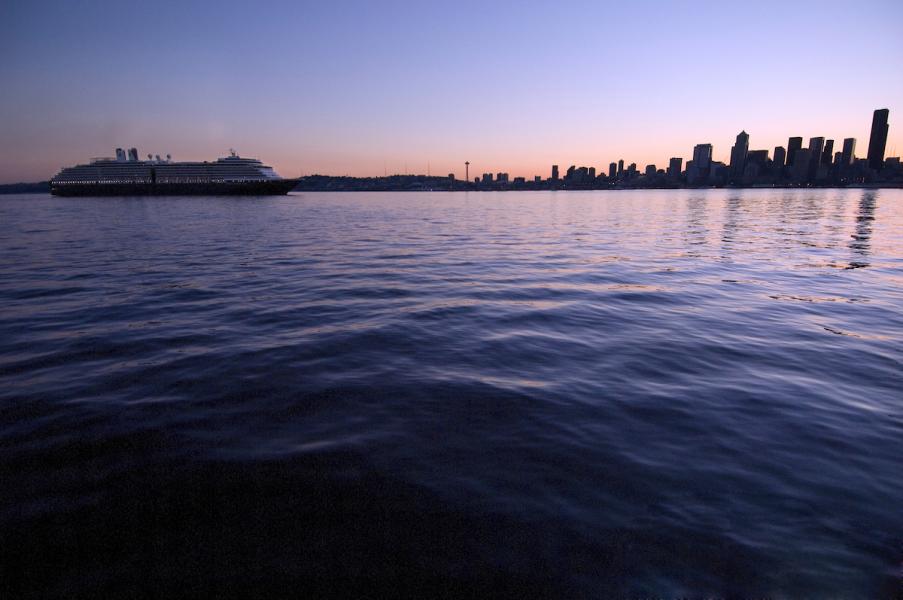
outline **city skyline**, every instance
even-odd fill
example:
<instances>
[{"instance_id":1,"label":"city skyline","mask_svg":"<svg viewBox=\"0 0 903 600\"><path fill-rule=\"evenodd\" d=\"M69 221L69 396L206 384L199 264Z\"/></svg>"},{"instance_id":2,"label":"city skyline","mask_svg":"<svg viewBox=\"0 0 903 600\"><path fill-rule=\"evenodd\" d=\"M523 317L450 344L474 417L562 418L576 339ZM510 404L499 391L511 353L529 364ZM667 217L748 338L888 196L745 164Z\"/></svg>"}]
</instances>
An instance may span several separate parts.
<instances>
[{"instance_id":1,"label":"city skyline","mask_svg":"<svg viewBox=\"0 0 903 600\"><path fill-rule=\"evenodd\" d=\"M365 176L399 173L464 173L464 161L470 161L470 173L505 171L514 176L546 176L549 165L587 164L601 171L613 160L666 166L670 157L684 156L701 140L714 144L713 160L727 162L734 137L741 129L751 133L750 148L785 146L788 136L860 139L859 154L865 156L872 109L881 106L898 115L903 111L903 82L893 74L893 57L903 55L897 24L903 20L903 5L885 0L854 6L838 2L802 2L789 6L767 0L755 11L740 12L716 3L639 2L628 9L616 3L573 2L563 5L391 3L377 8L361 2L298 5L276 2L255 8L238 3L180 5L181 19L169 19L166 7L95 1L73 7L61 2L4 5L0 11L0 76L7 86L0 104L0 183L46 179L57 171L122 145L183 160L210 160L235 147L242 155L257 156L288 177L318 173ZM786 44L813 34L825 48L842 43L845 51L811 55L787 51ZM887 142L887 155L903 152L903 136L892 127ZM724 52L742 39L743 51ZM203 19L204 33L190 24Z\"/></svg>"},{"instance_id":2,"label":"city skyline","mask_svg":"<svg viewBox=\"0 0 903 600\"><path fill-rule=\"evenodd\" d=\"M598 169L599 180L626 182L642 176L660 179L663 175L670 181L693 185L729 185L750 186L761 173L760 183L808 184L829 182L841 184L874 181L875 175L890 175L892 180L899 177L900 157L886 147L889 136L889 108L880 108L873 111L869 136L866 140L868 150L865 156L856 154L857 138L848 137L838 140L836 153L834 139L821 136L809 137L807 146L803 136L789 136L785 144L769 148L753 148L750 144L750 134L744 129L736 136L734 145L730 147L728 160L719 160L711 142L702 142L694 145L688 157L672 155L665 164L649 163L644 166L635 162L628 163L622 158ZM465 161L465 176L462 180L454 171L448 174L448 179L478 184L509 183L519 184L561 181L582 184L597 180L597 167L572 164L562 176L560 164L554 164L547 168L547 175L525 176L490 170L473 178L469 176L470 161ZM113 155L104 160L129 161L144 160L135 147L127 150L117 146ZM393 173L392 176L430 176L429 162L426 173ZM148 153L146 159L161 162L160 154ZM328 177L344 177L348 175L316 173ZM891 170L885 170L885 159L892 161ZM163 162L169 162L172 155L166 154ZM752 173L746 170L750 164L755 166ZM362 178L379 178L379 175L367 175ZM433 177L443 177L438 173L432 173Z\"/></svg>"}]
</instances>

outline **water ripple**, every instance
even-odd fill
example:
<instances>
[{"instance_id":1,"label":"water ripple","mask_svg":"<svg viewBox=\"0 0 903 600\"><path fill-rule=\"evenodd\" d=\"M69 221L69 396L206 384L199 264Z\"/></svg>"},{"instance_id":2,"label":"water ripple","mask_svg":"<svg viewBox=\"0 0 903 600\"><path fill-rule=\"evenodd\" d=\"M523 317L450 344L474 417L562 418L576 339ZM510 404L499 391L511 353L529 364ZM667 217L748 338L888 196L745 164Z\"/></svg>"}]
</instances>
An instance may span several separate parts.
<instances>
[{"instance_id":1,"label":"water ripple","mask_svg":"<svg viewBox=\"0 0 903 600\"><path fill-rule=\"evenodd\" d=\"M281 198L77 199L17 195L0 199L0 518L3 596L130 596L148 589L161 596L277 596L292 588L313 595L473 596L628 597L895 597L903 555L903 406L903 193L892 190L682 190L676 191L492 194L304 194Z\"/></svg>"}]
</instances>

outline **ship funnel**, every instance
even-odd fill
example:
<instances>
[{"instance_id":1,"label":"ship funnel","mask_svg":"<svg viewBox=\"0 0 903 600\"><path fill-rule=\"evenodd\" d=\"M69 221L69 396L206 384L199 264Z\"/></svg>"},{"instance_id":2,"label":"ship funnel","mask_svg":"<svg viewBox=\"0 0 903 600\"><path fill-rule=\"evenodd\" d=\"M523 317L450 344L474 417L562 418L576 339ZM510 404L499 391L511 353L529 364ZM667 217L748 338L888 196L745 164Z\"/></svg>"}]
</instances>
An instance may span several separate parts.
<instances>
[{"instance_id":1,"label":"ship funnel","mask_svg":"<svg viewBox=\"0 0 903 600\"><path fill-rule=\"evenodd\" d=\"M138 161L138 154L137 149L133 147L129 149L128 154L128 159L131 161Z\"/></svg>"},{"instance_id":2,"label":"ship funnel","mask_svg":"<svg viewBox=\"0 0 903 600\"><path fill-rule=\"evenodd\" d=\"M116 153L116 159L118 162L122 162L126 160L126 155L125 151L121 148L116 148L115 155Z\"/></svg>"}]
</instances>

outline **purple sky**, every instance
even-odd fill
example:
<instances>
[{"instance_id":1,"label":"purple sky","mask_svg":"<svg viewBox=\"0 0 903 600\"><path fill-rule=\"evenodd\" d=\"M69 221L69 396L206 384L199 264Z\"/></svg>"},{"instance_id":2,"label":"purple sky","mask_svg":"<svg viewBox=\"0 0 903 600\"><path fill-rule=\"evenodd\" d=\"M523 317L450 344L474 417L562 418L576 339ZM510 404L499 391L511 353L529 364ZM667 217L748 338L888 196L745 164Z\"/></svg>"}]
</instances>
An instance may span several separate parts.
<instances>
[{"instance_id":1,"label":"purple sky","mask_svg":"<svg viewBox=\"0 0 903 600\"><path fill-rule=\"evenodd\" d=\"M668 2L342 2L165 2L50 2L14 0L0 4L0 183L47 179L60 168L135 145L141 153L171 153L175 159L202 160L224 155L230 147L271 164L285 177L315 173L363 175L403 172L464 175L463 161L471 160L471 176L487 171L548 176L550 164L604 167L616 159L665 167L670 156L690 157L694 143L713 142L717 159L726 160L737 131L749 131L751 148L774 148L792 135L835 138L857 137L857 155L865 156L873 109L890 108L888 155L903 153L903 3L898 0L850 1Z\"/></svg>"}]
</instances>

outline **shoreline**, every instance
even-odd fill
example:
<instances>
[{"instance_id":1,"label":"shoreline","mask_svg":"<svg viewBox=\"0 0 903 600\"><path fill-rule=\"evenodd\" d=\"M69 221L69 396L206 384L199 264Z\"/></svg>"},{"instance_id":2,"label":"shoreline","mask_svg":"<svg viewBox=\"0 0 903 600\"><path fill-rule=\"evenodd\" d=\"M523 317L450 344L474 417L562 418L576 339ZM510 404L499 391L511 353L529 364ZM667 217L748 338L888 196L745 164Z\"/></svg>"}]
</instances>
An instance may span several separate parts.
<instances>
[{"instance_id":1,"label":"shoreline","mask_svg":"<svg viewBox=\"0 0 903 600\"><path fill-rule=\"evenodd\" d=\"M305 185L304 180L289 192L304 192L525 192L548 191L632 191L655 190L743 190L770 189L805 190L830 189L836 190L855 189L871 190L890 189L903 189L903 182L894 182L867 184L812 186L784 185L732 186L611 186L524 185L515 184L488 186L477 186L458 181L441 186L436 181L424 182L416 176L410 177L417 180L408 184L391 185L368 184L364 178L348 181L347 177L339 181L332 180L327 184L317 184ZM49 182L0 184L0 195L51 193Z\"/></svg>"}]
</instances>

